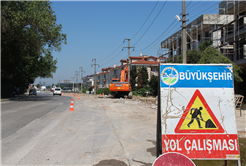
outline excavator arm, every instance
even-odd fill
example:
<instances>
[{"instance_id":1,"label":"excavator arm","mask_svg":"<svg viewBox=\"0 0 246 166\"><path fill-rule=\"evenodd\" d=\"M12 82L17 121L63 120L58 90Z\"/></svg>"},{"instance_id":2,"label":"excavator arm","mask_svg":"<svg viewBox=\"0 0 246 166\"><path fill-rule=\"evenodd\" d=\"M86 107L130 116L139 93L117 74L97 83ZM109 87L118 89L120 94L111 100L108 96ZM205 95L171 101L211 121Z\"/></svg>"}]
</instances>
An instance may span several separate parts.
<instances>
[{"instance_id":1,"label":"excavator arm","mask_svg":"<svg viewBox=\"0 0 246 166\"><path fill-rule=\"evenodd\" d=\"M125 66L123 70L121 70L121 75L120 82L128 82L128 66L126 66L126 68Z\"/></svg>"}]
</instances>

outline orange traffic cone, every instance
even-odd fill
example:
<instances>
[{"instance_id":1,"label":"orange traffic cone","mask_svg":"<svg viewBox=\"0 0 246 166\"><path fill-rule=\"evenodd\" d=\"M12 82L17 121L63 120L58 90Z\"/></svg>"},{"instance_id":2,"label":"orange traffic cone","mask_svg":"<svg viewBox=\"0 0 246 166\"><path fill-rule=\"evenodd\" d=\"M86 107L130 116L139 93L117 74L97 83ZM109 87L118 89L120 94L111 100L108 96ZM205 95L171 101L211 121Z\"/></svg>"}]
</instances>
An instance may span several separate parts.
<instances>
[{"instance_id":1,"label":"orange traffic cone","mask_svg":"<svg viewBox=\"0 0 246 166\"><path fill-rule=\"evenodd\" d=\"M100 99L101 97L101 92L100 94Z\"/></svg>"},{"instance_id":2,"label":"orange traffic cone","mask_svg":"<svg viewBox=\"0 0 246 166\"><path fill-rule=\"evenodd\" d=\"M103 96L104 98L104 94L103 92Z\"/></svg>"},{"instance_id":3,"label":"orange traffic cone","mask_svg":"<svg viewBox=\"0 0 246 166\"><path fill-rule=\"evenodd\" d=\"M67 111L74 111L73 102L73 97L71 100L70 109Z\"/></svg>"},{"instance_id":4,"label":"orange traffic cone","mask_svg":"<svg viewBox=\"0 0 246 166\"><path fill-rule=\"evenodd\" d=\"M72 92L71 95L69 96L72 96Z\"/></svg>"},{"instance_id":5,"label":"orange traffic cone","mask_svg":"<svg viewBox=\"0 0 246 166\"><path fill-rule=\"evenodd\" d=\"M78 99L80 99L80 96L78 94Z\"/></svg>"},{"instance_id":6,"label":"orange traffic cone","mask_svg":"<svg viewBox=\"0 0 246 166\"><path fill-rule=\"evenodd\" d=\"M60 94L63 95L63 94L64 93Z\"/></svg>"}]
</instances>

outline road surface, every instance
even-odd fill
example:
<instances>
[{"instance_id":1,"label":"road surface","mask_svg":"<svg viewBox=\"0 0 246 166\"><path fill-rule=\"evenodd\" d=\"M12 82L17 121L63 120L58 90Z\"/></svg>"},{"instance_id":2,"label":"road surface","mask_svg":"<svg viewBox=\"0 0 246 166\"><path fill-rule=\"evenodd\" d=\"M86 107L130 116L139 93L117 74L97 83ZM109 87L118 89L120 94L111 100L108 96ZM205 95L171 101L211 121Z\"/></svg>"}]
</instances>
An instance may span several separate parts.
<instances>
[{"instance_id":1,"label":"road surface","mask_svg":"<svg viewBox=\"0 0 246 166\"><path fill-rule=\"evenodd\" d=\"M117 99L108 99L110 98L98 99L91 95L80 96L80 99L73 96L74 104L74 112L68 111L71 103L72 96L52 96L52 93L46 92L41 92L36 96L32 96L17 100L5 101L1 103L2 107L2 165L93 165L97 166L108 165L151 165L155 159L155 151L156 109L152 109L140 103L131 100Z\"/></svg>"}]
</instances>

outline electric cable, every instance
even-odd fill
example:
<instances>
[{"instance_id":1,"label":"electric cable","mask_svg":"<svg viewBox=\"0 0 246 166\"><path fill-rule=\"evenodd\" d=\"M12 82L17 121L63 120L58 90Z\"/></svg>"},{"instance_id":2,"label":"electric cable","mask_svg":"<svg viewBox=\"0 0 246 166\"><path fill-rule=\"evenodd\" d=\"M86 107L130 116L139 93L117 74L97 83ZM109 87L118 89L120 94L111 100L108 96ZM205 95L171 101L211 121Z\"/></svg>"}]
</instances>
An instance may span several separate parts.
<instances>
[{"instance_id":1,"label":"electric cable","mask_svg":"<svg viewBox=\"0 0 246 166\"><path fill-rule=\"evenodd\" d=\"M159 1L160 0L158 0L151 12L143 24L140 28L131 39L133 39L135 37L145 24L149 18L156 7Z\"/></svg>"},{"instance_id":2,"label":"electric cable","mask_svg":"<svg viewBox=\"0 0 246 166\"><path fill-rule=\"evenodd\" d=\"M168 29L172 27L172 26L176 20L174 20L168 28L164 30L162 34L158 37L150 44L144 48L139 50L134 51L137 52L144 50L150 46L163 36L168 30Z\"/></svg>"},{"instance_id":3,"label":"electric cable","mask_svg":"<svg viewBox=\"0 0 246 166\"><path fill-rule=\"evenodd\" d=\"M190 4L191 4L192 0L190 2L186 7L186 10Z\"/></svg>"},{"instance_id":4,"label":"electric cable","mask_svg":"<svg viewBox=\"0 0 246 166\"><path fill-rule=\"evenodd\" d=\"M167 1L168 0L166 0L162 7L154 19L150 25L144 33L135 44L132 45L135 46L141 39L146 33L152 25L162 10L165 5Z\"/></svg>"},{"instance_id":5,"label":"electric cable","mask_svg":"<svg viewBox=\"0 0 246 166\"><path fill-rule=\"evenodd\" d=\"M155 50L154 46L155 47L157 46L155 45L151 47L147 50L145 51L148 52L149 52L153 50L153 47ZM158 42L159 41L155 41L153 42L148 46L143 49L145 49L149 47L151 45ZM143 50L142 48L141 50L137 50L136 52ZM178 32L179 27L177 30ZM211 8L210 6L209 9ZM194 5L193 4L193 6L194 6ZM207 9L206 8L206 10L207 10ZM213 10L214 10L214 9L213 8ZM169 32L168 33L169 35ZM165 36L166 36L166 35L165 34Z\"/></svg>"},{"instance_id":6,"label":"electric cable","mask_svg":"<svg viewBox=\"0 0 246 166\"><path fill-rule=\"evenodd\" d=\"M117 48L117 49L109 55L103 59L98 60L98 62L104 61L106 59L116 52L123 44L124 42L118 47Z\"/></svg>"}]
</instances>

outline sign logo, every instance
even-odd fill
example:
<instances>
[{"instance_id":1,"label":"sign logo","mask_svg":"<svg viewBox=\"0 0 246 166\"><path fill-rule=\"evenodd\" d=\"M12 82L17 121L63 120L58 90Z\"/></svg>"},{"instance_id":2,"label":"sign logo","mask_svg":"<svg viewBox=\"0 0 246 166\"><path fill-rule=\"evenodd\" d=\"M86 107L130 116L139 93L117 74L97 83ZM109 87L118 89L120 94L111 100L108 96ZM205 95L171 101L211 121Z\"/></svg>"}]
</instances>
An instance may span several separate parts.
<instances>
[{"instance_id":1,"label":"sign logo","mask_svg":"<svg viewBox=\"0 0 246 166\"><path fill-rule=\"evenodd\" d=\"M161 76L162 82L165 84L171 86L169 85L173 85L176 84L179 78L179 75L177 70L173 67L165 67L167 68L163 69Z\"/></svg>"},{"instance_id":2,"label":"sign logo","mask_svg":"<svg viewBox=\"0 0 246 166\"><path fill-rule=\"evenodd\" d=\"M224 130L213 113L209 106L206 102L201 93L199 90L196 90L185 110L184 113L180 119L175 129L175 133L224 133Z\"/></svg>"}]
</instances>

